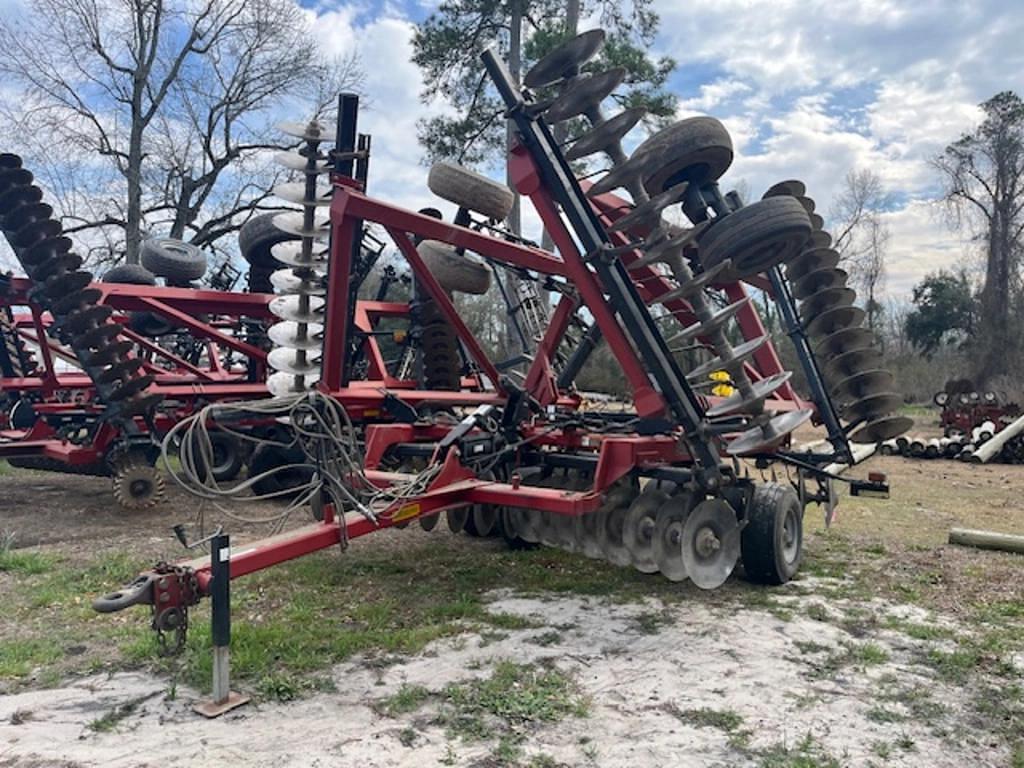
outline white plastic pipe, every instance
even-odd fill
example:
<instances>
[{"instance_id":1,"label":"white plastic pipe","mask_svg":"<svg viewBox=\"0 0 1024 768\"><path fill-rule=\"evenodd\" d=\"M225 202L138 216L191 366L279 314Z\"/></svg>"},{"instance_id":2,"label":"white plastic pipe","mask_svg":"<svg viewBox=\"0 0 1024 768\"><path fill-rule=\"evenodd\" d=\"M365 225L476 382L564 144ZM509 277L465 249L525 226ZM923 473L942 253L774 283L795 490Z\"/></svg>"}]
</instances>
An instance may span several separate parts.
<instances>
[{"instance_id":1,"label":"white plastic pipe","mask_svg":"<svg viewBox=\"0 0 1024 768\"><path fill-rule=\"evenodd\" d=\"M998 454L1006 443L1024 431L1024 417L1023 415L995 435L983 445L978 448L969 459L975 463L986 463Z\"/></svg>"}]
</instances>

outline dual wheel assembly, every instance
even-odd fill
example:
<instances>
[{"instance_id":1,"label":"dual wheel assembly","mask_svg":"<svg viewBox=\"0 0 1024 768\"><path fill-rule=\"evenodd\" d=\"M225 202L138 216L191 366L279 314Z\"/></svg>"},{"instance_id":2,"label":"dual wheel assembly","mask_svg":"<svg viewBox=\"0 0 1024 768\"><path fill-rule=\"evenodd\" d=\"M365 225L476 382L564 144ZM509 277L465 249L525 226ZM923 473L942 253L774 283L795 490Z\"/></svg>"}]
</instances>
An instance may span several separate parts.
<instances>
[{"instance_id":1,"label":"dual wheel assembly","mask_svg":"<svg viewBox=\"0 0 1024 768\"><path fill-rule=\"evenodd\" d=\"M725 583L741 559L747 580L776 586L787 582L797 573L802 557L804 510L796 490L788 485L773 483L754 484L742 516L724 498L702 498L672 482L650 481L641 490L636 480L624 480L611 487L597 511L576 516L521 508L464 507L446 512L449 531L479 536L502 535L512 548L554 547L649 574L659 573L672 582L692 581L700 589L714 589ZM529 484L580 492L591 484L588 477L574 472L556 473ZM428 531L436 527L441 515L420 518L420 526Z\"/></svg>"}]
</instances>

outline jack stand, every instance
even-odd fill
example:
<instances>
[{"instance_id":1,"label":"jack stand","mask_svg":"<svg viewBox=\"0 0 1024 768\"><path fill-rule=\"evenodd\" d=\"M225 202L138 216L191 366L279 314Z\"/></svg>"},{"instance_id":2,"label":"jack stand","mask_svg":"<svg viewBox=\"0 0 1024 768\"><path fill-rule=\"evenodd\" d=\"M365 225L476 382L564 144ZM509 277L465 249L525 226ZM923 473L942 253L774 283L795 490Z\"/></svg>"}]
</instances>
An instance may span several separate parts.
<instances>
[{"instance_id":1,"label":"jack stand","mask_svg":"<svg viewBox=\"0 0 1024 768\"><path fill-rule=\"evenodd\" d=\"M211 635L213 647L213 664L212 699L195 704L194 710L208 718L214 718L248 702L251 698L230 690L230 542L227 534L213 536L211 543Z\"/></svg>"}]
</instances>

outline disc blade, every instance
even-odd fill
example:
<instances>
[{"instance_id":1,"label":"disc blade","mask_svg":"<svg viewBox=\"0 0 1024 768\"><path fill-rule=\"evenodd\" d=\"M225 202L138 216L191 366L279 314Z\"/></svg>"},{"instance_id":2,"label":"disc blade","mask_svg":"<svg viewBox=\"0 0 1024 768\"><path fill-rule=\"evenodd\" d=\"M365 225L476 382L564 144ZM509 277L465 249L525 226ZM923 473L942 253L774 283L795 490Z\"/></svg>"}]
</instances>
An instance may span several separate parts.
<instances>
[{"instance_id":1,"label":"disc blade","mask_svg":"<svg viewBox=\"0 0 1024 768\"><path fill-rule=\"evenodd\" d=\"M728 503L720 499L706 499L696 506L687 518L683 527L682 542L682 559L688 575L695 585L703 589L714 589L724 584L737 564L740 553L740 530L735 513Z\"/></svg>"},{"instance_id":2,"label":"disc blade","mask_svg":"<svg viewBox=\"0 0 1024 768\"><path fill-rule=\"evenodd\" d=\"M623 540L634 568L643 573L655 573L660 568L654 554L654 536L658 511L671 495L665 489L659 487L654 483L649 483L628 509L623 523Z\"/></svg>"},{"instance_id":3,"label":"disc blade","mask_svg":"<svg viewBox=\"0 0 1024 768\"><path fill-rule=\"evenodd\" d=\"M305 350L300 355L300 351L283 347L269 351L267 358L268 364L277 371L287 373L294 376L304 376L318 373L320 369L320 353L315 350Z\"/></svg>"},{"instance_id":4,"label":"disc blade","mask_svg":"<svg viewBox=\"0 0 1024 768\"><path fill-rule=\"evenodd\" d=\"M846 286L848 275L844 270L826 266L817 269L805 275L794 285L792 290L794 297L801 301L824 289Z\"/></svg>"},{"instance_id":5,"label":"disc blade","mask_svg":"<svg viewBox=\"0 0 1024 768\"><path fill-rule=\"evenodd\" d=\"M809 420L814 412L808 409L785 412L772 418L767 424L751 428L729 443L725 451L730 455L738 457L750 455L764 452L775 447L794 431Z\"/></svg>"},{"instance_id":6,"label":"disc blade","mask_svg":"<svg viewBox=\"0 0 1024 768\"><path fill-rule=\"evenodd\" d=\"M845 352L827 361L824 366L824 373L827 378L837 380L848 377L862 371L878 367L883 357L881 351L873 347L865 347Z\"/></svg>"},{"instance_id":7,"label":"disc blade","mask_svg":"<svg viewBox=\"0 0 1024 768\"><path fill-rule=\"evenodd\" d=\"M467 505L453 509L446 510L446 521L450 532L455 533L459 533L464 529L470 513L470 509Z\"/></svg>"},{"instance_id":8,"label":"disc blade","mask_svg":"<svg viewBox=\"0 0 1024 768\"><path fill-rule=\"evenodd\" d=\"M750 303L751 297L747 296L715 312L708 320L694 324L678 334L668 339L668 343L686 343L691 342L722 327L732 319L736 314Z\"/></svg>"},{"instance_id":9,"label":"disc blade","mask_svg":"<svg viewBox=\"0 0 1024 768\"><path fill-rule=\"evenodd\" d=\"M722 401L707 410L706 416L711 419L739 412L748 411L756 404L761 402L789 381L792 371L784 371L751 383L752 392L749 397L738 391L729 396Z\"/></svg>"},{"instance_id":10,"label":"disc blade","mask_svg":"<svg viewBox=\"0 0 1024 768\"><path fill-rule=\"evenodd\" d=\"M850 422L875 420L892 413L902 405L903 400L901 396L892 392L888 392L870 396L854 402L842 409L842 415L844 419Z\"/></svg>"},{"instance_id":11,"label":"disc blade","mask_svg":"<svg viewBox=\"0 0 1024 768\"><path fill-rule=\"evenodd\" d=\"M704 378L709 374L718 370L723 370L735 371L742 367L743 363L756 353L768 340L770 336L766 335L745 342L732 348L728 354L713 359L697 367L686 376L687 380L696 381Z\"/></svg>"},{"instance_id":12,"label":"disc blade","mask_svg":"<svg viewBox=\"0 0 1024 768\"><path fill-rule=\"evenodd\" d=\"M874 336L870 330L860 327L849 327L840 329L822 339L816 346L814 350L815 356L819 358L832 358L837 357L847 352L869 346L874 344Z\"/></svg>"},{"instance_id":13,"label":"disc blade","mask_svg":"<svg viewBox=\"0 0 1024 768\"><path fill-rule=\"evenodd\" d=\"M864 310L858 307L850 306L840 306L825 311L809 320L807 330L811 335L820 337L830 335L842 329L861 325L866 316Z\"/></svg>"},{"instance_id":14,"label":"disc blade","mask_svg":"<svg viewBox=\"0 0 1024 768\"><path fill-rule=\"evenodd\" d=\"M299 277L290 267L272 272L270 282L277 291L283 294L314 296L325 296L327 291L324 273L314 271L309 277Z\"/></svg>"},{"instance_id":15,"label":"disc blade","mask_svg":"<svg viewBox=\"0 0 1024 768\"><path fill-rule=\"evenodd\" d=\"M662 575L670 581L679 582L686 580L688 576L682 554L683 528L695 500L691 493L684 492L673 495L663 503L656 513L655 527L652 540L652 555Z\"/></svg>"},{"instance_id":16,"label":"disc blade","mask_svg":"<svg viewBox=\"0 0 1024 768\"><path fill-rule=\"evenodd\" d=\"M889 371L882 369L873 369L852 375L838 382L832 390L833 396L839 399L851 401L865 398L891 391L894 387L895 383L893 375Z\"/></svg>"},{"instance_id":17,"label":"disc blade","mask_svg":"<svg viewBox=\"0 0 1024 768\"><path fill-rule=\"evenodd\" d=\"M323 342L323 325L316 323L302 324L292 321L285 321L271 326L267 332L270 339L278 346L296 349L321 349Z\"/></svg>"},{"instance_id":18,"label":"disc blade","mask_svg":"<svg viewBox=\"0 0 1024 768\"><path fill-rule=\"evenodd\" d=\"M310 197L304 182L290 182L277 185L273 188L273 194L282 200L307 207L318 207L330 205L333 187L325 185L316 185Z\"/></svg>"},{"instance_id":19,"label":"disc blade","mask_svg":"<svg viewBox=\"0 0 1024 768\"><path fill-rule=\"evenodd\" d=\"M599 544L606 560L611 563L618 566L628 566L631 562L631 555L624 542L624 525L628 508L627 504L618 504L607 510L600 518L600 526L597 531Z\"/></svg>"},{"instance_id":20,"label":"disc blade","mask_svg":"<svg viewBox=\"0 0 1024 768\"><path fill-rule=\"evenodd\" d=\"M805 195L800 195L802 196L797 196L797 199L809 214L813 213L815 212L816 204L814 200L810 198Z\"/></svg>"},{"instance_id":21,"label":"disc blade","mask_svg":"<svg viewBox=\"0 0 1024 768\"><path fill-rule=\"evenodd\" d=\"M318 383L320 374L314 373L302 376L297 376L283 372L276 372L267 377L267 390L275 397L283 397L289 395L308 391Z\"/></svg>"},{"instance_id":22,"label":"disc blade","mask_svg":"<svg viewBox=\"0 0 1024 768\"><path fill-rule=\"evenodd\" d=\"M763 194L762 199L778 196L785 196L800 197L806 195L806 188L804 182L797 180L786 180L773 185Z\"/></svg>"},{"instance_id":23,"label":"disc blade","mask_svg":"<svg viewBox=\"0 0 1024 768\"><path fill-rule=\"evenodd\" d=\"M331 129L317 121L314 120L307 123L295 122L290 121L282 122L277 125L277 129L281 132L302 140L315 143L330 140L331 136Z\"/></svg>"},{"instance_id":24,"label":"disc blade","mask_svg":"<svg viewBox=\"0 0 1024 768\"><path fill-rule=\"evenodd\" d=\"M304 309L301 305L303 297L297 296L279 296L272 300L269 305L270 312L283 320L306 323L316 323L322 321L325 302L324 298L313 296L305 297L309 307Z\"/></svg>"},{"instance_id":25,"label":"disc blade","mask_svg":"<svg viewBox=\"0 0 1024 768\"><path fill-rule=\"evenodd\" d=\"M689 185L688 182L682 182L651 198L647 201L635 207L627 214L607 228L609 232L629 230L632 226L656 223L660 220L661 212L672 205L681 202Z\"/></svg>"},{"instance_id":26,"label":"disc blade","mask_svg":"<svg viewBox=\"0 0 1024 768\"><path fill-rule=\"evenodd\" d=\"M807 249L786 265L786 277L794 287L802 279L813 272L823 269L835 269L840 261L840 254L833 249L826 247L812 247Z\"/></svg>"},{"instance_id":27,"label":"disc blade","mask_svg":"<svg viewBox=\"0 0 1024 768\"><path fill-rule=\"evenodd\" d=\"M817 230L812 232L808 242L810 246L817 248L829 248L832 244L833 241L830 233L824 230Z\"/></svg>"},{"instance_id":28,"label":"disc blade","mask_svg":"<svg viewBox=\"0 0 1024 768\"><path fill-rule=\"evenodd\" d=\"M575 141L566 153L566 159L574 161L607 149L619 142L646 114L647 110L641 107L634 107L625 110L594 127Z\"/></svg>"},{"instance_id":29,"label":"disc blade","mask_svg":"<svg viewBox=\"0 0 1024 768\"><path fill-rule=\"evenodd\" d=\"M274 258L284 264L297 268L305 268L325 265L329 260L329 245L325 244L311 243L307 254L304 248L306 243L295 241L289 241L273 245L270 252Z\"/></svg>"},{"instance_id":30,"label":"disc blade","mask_svg":"<svg viewBox=\"0 0 1024 768\"><path fill-rule=\"evenodd\" d=\"M562 122L582 114L596 107L618 87L625 78L626 70L622 67L616 67L599 73L576 78L566 83L561 94L553 102L544 114L545 119L552 124Z\"/></svg>"},{"instance_id":31,"label":"disc blade","mask_svg":"<svg viewBox=\"0 0 1024 768\"><path fill-rule=\"evenodd\" d=\"M680 299L687 299L701 292L731 267L731 261L727 259L698 275L684 284L656 298L655 303L663 304Z\"/></svg>"},{"instance_id":32,"label":"disc blade","mask_svg":"<svg viewBox=\"0 0 1024 768\"><path fill-rule=\"evenodd\" d=\"M525 86L532 89L541 88L552 84L575 73L581 65L593 58L602 47L605 40L605 32L600 29L594 29L582 33L559 46L540 59L526 74L523 80Z\"/></svg>"},{"instance_id":33,"label":"disc blade","mask_svg":"<svg viewBox=\"0 0 1024 768\"><path fill-rule=\"evenodd\" d=\"M304 222L304 214L296 212L279 214L273 218L273 222L276 227L284 232L300 237L308 237L316 239L328 237L330 231L330 221L328 217L321 217L315 218L312 227L307 227Z\"/></svg>"},{"instance_id":34,"label":"disc blade","mask_svg":"<svg viewBox=\"0 0 1024 768\"><path fill-rule=\"evenodd\" d=\"M912 427L914 422L911 418L902 416L889 416L868 423L857 429L849 436L851 442L862 444L867 443L875 443L894 438L905 433Z\"/></svg>"},{"instance_id":35,"label":"disc blade","mask_svg":"<svg viewBox=\"0 0 1024 768\"><path fill-rule=\"evenodd\" d=\"M835 287L831 288L825 288L812 295L800 305L800 312L803 317L816 317L828 310L839 307L851 306L856 299L856 292L852 289L844 287Z\"/></svg>"},{"instance_id":36,"label":"disc blade","mask_svg":"<svg viewBox=\"0 0 1024 768\"><path fill-rule=\"evenodd\" d=\"M314 157L312 167L307 156L294 152L279 152L275 154L275 160L278 164L295 171L303 172L307 174L318 174L330 172L332 166L325 156L318 154Z\"/></svg>"}]
</instances>

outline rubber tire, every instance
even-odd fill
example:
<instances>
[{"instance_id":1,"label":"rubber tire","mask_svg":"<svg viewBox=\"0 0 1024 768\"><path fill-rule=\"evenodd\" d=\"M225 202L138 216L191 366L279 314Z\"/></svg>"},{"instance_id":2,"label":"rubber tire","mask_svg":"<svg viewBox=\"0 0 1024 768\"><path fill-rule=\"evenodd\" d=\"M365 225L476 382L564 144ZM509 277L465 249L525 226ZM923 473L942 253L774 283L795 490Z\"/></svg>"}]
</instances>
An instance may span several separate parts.
<instances>
[{"instance_id":1,"label":"rubber tire","mask_svg":"<svg viewBox=\"0 0 1024 768\"><path fill-rule=\"evenodd\" d=\"M637 147L634 156L642 152L654 152L663 160L655 165L657 169L643 177L644 188L653 196L683 181L699 186L718 180L732 164L734 153L731 137L723 124L713 117L699 116L679 121L658 132Z\"/></svg>"},{"instance_id":2,"label":"rubber tire","mask_svg":"<svg viewBox=\"0 0 1024 768\"><path fill-rule=\"evenodd\" d=\"M248 470L250 476L256 476L273 468L288 464L303 463L307 460L301 448L296 445L285 448L277 444L265 443L257 446L249 459ZM312 470L293 470L286 474L279 473L263 479L252 486L253 495L263 495L297 487L310 480L313 474ZM276 498L288 498L284 495Z\"/></svg>"},{"instance_id":3,"label":"rubber tire","mask_svg":"<svg viewBox=\"0 0 1024 768\"><path fill-rule=\"evenodd\" d=\"M250 266L247 284L249 293L274 293L273 287L270 281L270 274L283 265L272 254L272 247L283 242L296 241L301 239L280 229L272 223L278 213L269 213L252 217L243 224L239 232L238 242L240 253Z\"/></svg>"},{"instance_id":4,"label":"rubber tire","mask_svg":"<svg viewBox=\"0 0 1024 768\"><path fill-rule=\"evenodd\" d=\"M436 195L465 209L477 212L491 219L501 221L507 218L513 207L515 196L511 189L502 184L464 167L448 162L438 162L432 166L428 176L428 188Z\"/></svg>"},{"instance_id":5,"label":"rubber tire","mask_svg":"<svg viewBox=\"0 0 1024 768\"><path fill-rule=\"evenodd\" d=\"M419 349L422 359L423 381L424 388L430 390L456 391L460 389L462 362L455 330L446 320L431 297L423 290L422 286L417 286L415 293L419 307L417 320L422 329Z\"/></svg>"},{"instance_id":6,"label":"rubber tire","mask_svg":"<svg viewBox=\"0 0 1024 768\"><path fill-rule=\"evenodd\" d=\"M203 277L207 270L207 259L200 249L193 245L173 238L152 238L143 242L140 257L141 264L154 274L176 284L185 284Z\"/></svg>"},{"instance_id":7,"label":"rubber tire","mask_svg":"<svg viewBox=\"0 0 1024 768\"><path fill-rule=\"evenodd\" d=\"M102 276L101 281L105 283L120 284L130 284L155 286L157 282L156 275L145 267L139 264L120 264L110 269Z\"/></svg>"},{"instance_id":8,"label":"rubber tire","mask_svg":"<svg viewBox=\"0 0 1024 768\"><path fill-rule=\"evenodd\" d=\"M803 512L797 492L792 486L775 483L767 483L755 486L754 494L747 511L746 524L741 533L741 554L747 579L757 584L780 585L789 581L797 573L803 554ZM787 563L783 550L783 542L786 516L793 512L797 526L797 553L791 561Z\"/></svg>"},{"instance_id":9,"label":"rubber tire","mask_svg":"<svg viewBox=\"0 0 1024 768\"><path fill-rule=\"evenodd\" d=\"M110 269L102 276L101 281L105 283L144 285L155 286L157 282L157 276L144 266L137 264L121 264ZM172 333L178 327L156 313L149 312L131 312L128 324L131 329L143 336L154 338Z\"/></svg>"},{"instance_id":10,"label":"rubber tire","mask_svg":"<svg viewBox=\"0 0 1024 768\"><path fill-rule=\"evenodd\" d=\"M438 241L424 240L417 246L417 250L431 274L446 292L460 292L477 295L485 294L489 290L491 279L491 270L482 260L471 254L459 254L455 247Z\"/></svg>"},{"instance_id":11,"label":"rubber tire","mask_svg":"<svg viewBox=\"0 0 1024 768\"><path fill-rule=\"evenodd\" d=\"M798 256L811 233L811 223L804 207L793 197L773 197L753 203L715 221L698 239L698 251L705 270L709 270L728 259L733 260L729 272L738 277L746 277L764 272L772 267L789 261Z\"/></svg>"},{"instance_id":12,"label":"rubber tire","mask_svg":"<svg viewBox=\"0 0 1024 768\"><path fill-rule=\"evenodd\" d=\"M214 458L215 462L212 471L213 478L218 482L227 482L236 478L243 467L245 463L242 447L238 439L232 435L221 431L211 431L208 433L214 452ZM218 447L222 453L221 461L217 461L217 453Z\"/></svg>"}]
</instances>

